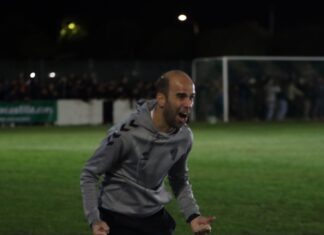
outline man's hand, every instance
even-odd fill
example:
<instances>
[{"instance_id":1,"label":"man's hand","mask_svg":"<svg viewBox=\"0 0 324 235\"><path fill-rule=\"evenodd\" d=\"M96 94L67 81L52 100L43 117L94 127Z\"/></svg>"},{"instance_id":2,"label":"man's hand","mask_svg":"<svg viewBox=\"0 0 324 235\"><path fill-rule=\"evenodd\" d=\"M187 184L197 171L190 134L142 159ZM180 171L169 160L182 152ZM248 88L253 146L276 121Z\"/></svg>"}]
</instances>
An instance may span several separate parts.
<instances>
[{"instance_id":1,"label":"man's hand","mask_svg":"<svg viewBox=\"0 0 324 235\"><path fill-rule=\"evenodd\" d=\"M109 229L110 231L108 224L103 221L99 221L97 222L92 225L92 229L93 235L105 235L109 234Z\"/></svg>"},{"instance_id":2,"label":"man's hand","mask_svg":"<svg viewBox=\"0 0 324 235\"><path fill-rule=\"evenodd\" d=\"M201 235L210 234L211 230L211 225L210 227L211 222L215 220L217 218L213 217L210 217L198 216L190 222L191 228L195 235Z\"/></svg>"}]
</instances>

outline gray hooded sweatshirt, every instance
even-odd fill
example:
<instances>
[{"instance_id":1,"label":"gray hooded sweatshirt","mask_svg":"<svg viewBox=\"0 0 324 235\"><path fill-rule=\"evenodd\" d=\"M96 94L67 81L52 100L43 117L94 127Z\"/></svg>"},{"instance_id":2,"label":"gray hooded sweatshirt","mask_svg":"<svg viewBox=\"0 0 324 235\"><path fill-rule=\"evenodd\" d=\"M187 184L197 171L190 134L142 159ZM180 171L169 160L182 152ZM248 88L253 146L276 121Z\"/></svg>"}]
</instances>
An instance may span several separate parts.
<instances>
[{"instance_id":1,"label":"gray hooded sweatshirt","mask_svg":"<svg viewBox=\"0 0 324 235\"><path fill-rule=\"evenodd\" d=\"M170 134L160 132L154 127L150 112L156 104L156 101L152 100L146 102L137 108L137 112L132 113L127 119L112 127L108 132L107 136L93 155L86 163L81 173L80 181L84 211L90 225L100 219L98 207L102 207L106 209L126 215L136 217L146 217L154 214L163 208L172 198L170 194L166 189L164 185L164 178L168 176L169 183L175 196L186 219L187 219L193 214L200 214L189 183L188 178L187 158L192 146L193 136L190 128L186 125ZM100 189L98 194L97 186L100 181ZM100 175L105 175L101 181Z\"/></svg>"}]
</instances>

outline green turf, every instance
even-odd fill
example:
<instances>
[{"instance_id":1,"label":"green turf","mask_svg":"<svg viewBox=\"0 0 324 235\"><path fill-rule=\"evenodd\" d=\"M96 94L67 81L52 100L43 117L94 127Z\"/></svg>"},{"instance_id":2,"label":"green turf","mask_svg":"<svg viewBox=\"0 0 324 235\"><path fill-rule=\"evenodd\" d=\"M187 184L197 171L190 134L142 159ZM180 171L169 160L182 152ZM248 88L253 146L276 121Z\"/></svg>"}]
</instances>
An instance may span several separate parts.
<instances>
[{"instance_id":1,"label":"green turf","mask_svg":"<svg viewBox=\"0 0 324 235\"><path fill-rule=\"evenodd\" d=\"M203 213L207 215L214 215L218 218L213 225L213 234L230 235L270 235L285 234L289 235L324 234L324 123L236 123L214 125L192 124L195 140L189 163L191 180L196 197ZM80 168L92 153L106 133L106 127L32 127L0 128L0 235L54 235L90 234L82 210L79 183ZM174 200L168 207L178 222L176 235L190 234L189 227L184 222Z\"/></svg>"}]
</instances>

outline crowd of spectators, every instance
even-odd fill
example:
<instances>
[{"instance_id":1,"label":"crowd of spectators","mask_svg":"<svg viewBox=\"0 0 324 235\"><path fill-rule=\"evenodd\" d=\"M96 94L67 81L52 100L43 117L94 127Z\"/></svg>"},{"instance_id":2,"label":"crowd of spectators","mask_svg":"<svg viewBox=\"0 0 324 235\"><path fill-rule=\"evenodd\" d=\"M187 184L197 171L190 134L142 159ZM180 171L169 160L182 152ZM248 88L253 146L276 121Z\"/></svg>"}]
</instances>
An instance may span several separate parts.
<instances>
[{"instance_id":1,"label":"crowd of spectators","mask_svg":"<svg viewBox=\"0 0 324 235\"><path fill-rule=\"evenodd\" d=\"M113 99L126 98L131 99L148 98L152 97L154 90L154 84L151 82L138 79L130 79L126 76L119 79L112 79L98 80L95 74L85 74L79 75L73 74L63 75L52 78L41 79L26 77L22 72L17 79L0 79L0 100L5 101L17 101L40 100L72 99L80 99L84 100L95 99Z\"/></svg>"},{"instance_id":2,"label":"crowd of spectators","mask_svg":"<svg viewBox=\"0 0 324 235\"><path fill-rule=\"evenodd\" d=\"M288 78L272 77L256 78L247 76L241 78L235 82L231 82L229 87L230 117L233 120L251 120L282 121L291 118L310 120L324 120L324 78L320 77L306 78ZM154 94L154 81L144 80L132 77L123 76L119 78L111 79L98 79L95 74L70 74L43 79L26 77L22 72L16 79L0 79L0 101L10 102L15 101L44 100L69 99L81 99L85 101L92 99L104 99L108 100L125 99L135 100L152 98ZM212 118L214 120L221 120L223 113L223 93L221 79L216 79L201 83L196 83L197 97L196 103L197 119L204 120Z\"/></svg>"},{"instance_id":3,"label":"crowd of spectators","mask_svg":"<svg viewBox=\"0 0 324 235\"><path fill-rule=\"evenodd\" d=\"M229 82L229 116L231 120L240 120L282 121L294 119L299 120L324 120L324 77L287 77L265 76L260 78L251 76L243 76L235 82ZM221 83L221 79L209 80L207 84L200 84L201 88L200 96L204 93L199 102L201 104L199 108L200 114L205 112L205 118L213 122L217 120L222 120L223 110L223 92ZM202 108L203 104L208 104L207 108Z\"/></svg>"}]
</instances>

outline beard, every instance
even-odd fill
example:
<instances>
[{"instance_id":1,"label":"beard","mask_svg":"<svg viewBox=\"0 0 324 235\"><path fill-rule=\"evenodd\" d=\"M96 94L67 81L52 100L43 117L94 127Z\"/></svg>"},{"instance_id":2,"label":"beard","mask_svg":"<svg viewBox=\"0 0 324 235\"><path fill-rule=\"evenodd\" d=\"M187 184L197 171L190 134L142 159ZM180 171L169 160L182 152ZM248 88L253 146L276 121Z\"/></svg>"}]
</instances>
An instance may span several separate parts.
<instances>
[{"instance_id":1,"label":"beard","mask_svg":"<svg viewBox=\"0 0 324 235\"><path fill-rule=\"evenodd\" d=\"M176 110L170 108L170 106L166 106L164 110L163 109L163 113L166 123L172 128L174 128L179 129L182 125L182 124L177 122L176 119L177 114Z\"/></svg>"},{"instance_id":2,"label":"beard","mask_svg":"<svg viewBox=\"0 0 324 235\"><path fill-rule=\"evenodd\" d=\"M184 111L184 108L173 108L171 104L168 101L164 108L163 112L164 118L166 122L171 128L175 128L178 129L188 122L189 118L189 111ZM186 117L181 116L182 113L186 113L188 114L184 116Z\"/></svg>"}]
</instances>

